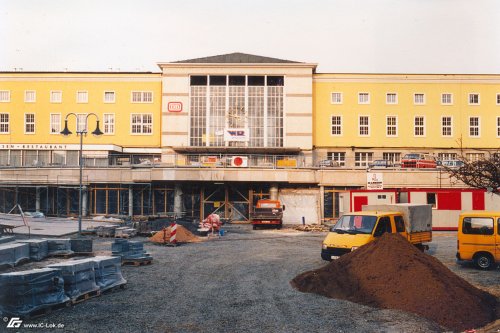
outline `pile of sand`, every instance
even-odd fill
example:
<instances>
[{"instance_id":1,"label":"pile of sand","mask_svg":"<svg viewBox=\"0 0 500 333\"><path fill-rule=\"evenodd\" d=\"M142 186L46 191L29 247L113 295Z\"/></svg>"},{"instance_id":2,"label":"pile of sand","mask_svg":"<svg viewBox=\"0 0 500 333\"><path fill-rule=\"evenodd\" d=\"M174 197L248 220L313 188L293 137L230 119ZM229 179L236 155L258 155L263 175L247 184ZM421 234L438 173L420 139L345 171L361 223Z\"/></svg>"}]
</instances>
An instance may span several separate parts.
<instances>
[{"instance_id":1,"label":"pile of sand","mask_svg":"<svg viewBox=\"0 0 500 333\"><path fill-rule=\"evenodd\" d=\"M417 314L434 321L447 328L457 331L480 327L497 319L496 307L500 307L494 296L473 286L452 272L435 258L421 252L399 235L386 233L377 240L341 257L322 268L300 274L291 281L292 286L303 292L316 293L328 297L342 299L375 307L397 309Z\"/></svg>"},{"instance_id":2,"label":"pile of sand","mask_svg":"<svg viewBox=\"0 0 500 333\"><path fill-rule=\"evenodd\" d=\"M182 243L200 242L201 240L200 238L193 234L183 226L177 223L176 238L177 242ZM171 227L167 227L162 230L157 232L156 234L149 238L149 241L156 243L162 243L162 244L170 242Z\"/></svg>"}]
</instances>

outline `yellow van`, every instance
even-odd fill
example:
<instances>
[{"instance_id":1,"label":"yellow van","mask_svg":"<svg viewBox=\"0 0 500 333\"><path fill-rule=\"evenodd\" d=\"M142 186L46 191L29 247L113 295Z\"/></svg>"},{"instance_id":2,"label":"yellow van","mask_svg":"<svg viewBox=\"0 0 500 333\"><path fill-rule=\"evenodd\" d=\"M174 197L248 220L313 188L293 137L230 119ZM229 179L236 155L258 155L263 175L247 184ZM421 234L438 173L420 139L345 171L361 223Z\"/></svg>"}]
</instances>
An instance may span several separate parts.
<instances>
[{"instance_id":1,"label":"yellow van","mask_svg":"<svg viewBox=\"0 0 500 333\"><path fill-rule=\"evenodd\" d=\"M461 213L458 224L457 247L457 252L456 256L458 262L471 261L480 269L490 269L496 266L500 261L500 211L472 211Z\"/></svg>"}]
</instances>

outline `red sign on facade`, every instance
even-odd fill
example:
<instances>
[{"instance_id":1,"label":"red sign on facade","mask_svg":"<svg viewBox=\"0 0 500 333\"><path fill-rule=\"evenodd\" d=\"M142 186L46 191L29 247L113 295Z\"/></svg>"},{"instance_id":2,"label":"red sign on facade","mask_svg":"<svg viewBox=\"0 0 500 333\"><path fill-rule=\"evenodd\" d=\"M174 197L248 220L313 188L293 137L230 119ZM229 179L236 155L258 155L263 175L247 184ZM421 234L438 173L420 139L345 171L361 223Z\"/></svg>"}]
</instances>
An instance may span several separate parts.
<instances>
[{"instance_id":1,"label":"red sign on facade","mask_svg":"<svg viewBox=\"0 0 500 333\"><path fill-rule=\"evenodd\" d=\"M171 112L182 112L183 108L182 102L168 102L168 111Z\"/></svg>"}]
</instances>

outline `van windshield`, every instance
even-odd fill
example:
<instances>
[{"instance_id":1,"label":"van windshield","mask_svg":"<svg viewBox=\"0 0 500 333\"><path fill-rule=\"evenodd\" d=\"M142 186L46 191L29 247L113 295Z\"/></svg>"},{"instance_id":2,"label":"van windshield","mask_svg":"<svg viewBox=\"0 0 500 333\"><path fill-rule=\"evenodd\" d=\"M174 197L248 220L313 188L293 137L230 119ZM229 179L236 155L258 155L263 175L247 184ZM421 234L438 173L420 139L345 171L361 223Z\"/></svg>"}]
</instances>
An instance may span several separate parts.
<instances>
[{"instance_id":1,"label":"van windshield","mask_svg":"<svg viewBox=\"0 0 500 333\"><path fill-rule=\"evenodd\" d=\"M343 215L337 222L334 227L331 228L331 232L341 233L358 234L371 234L377 220L377 216L352 215Z\"/></svg>"}]
</instances>

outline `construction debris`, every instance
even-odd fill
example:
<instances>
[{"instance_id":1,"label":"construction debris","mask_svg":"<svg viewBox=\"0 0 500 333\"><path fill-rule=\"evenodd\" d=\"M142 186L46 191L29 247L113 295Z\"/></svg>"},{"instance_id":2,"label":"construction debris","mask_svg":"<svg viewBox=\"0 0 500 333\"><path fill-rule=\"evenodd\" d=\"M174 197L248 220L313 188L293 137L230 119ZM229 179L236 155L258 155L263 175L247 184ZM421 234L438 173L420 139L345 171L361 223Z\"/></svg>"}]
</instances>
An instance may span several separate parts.
<instances>
[{"instance_id":1,"label":"construction debris","mask_svg":"<svg viewBox=\"0 0 500 333\"><path fill-rule=\"evenodd\" d=\"M104 225L96 227L96 232L97 236L102 237L114 237L115 235L115 231L118 226L114 225Z\"/></svg>"},{"instance_id":2,"label":"construction debris","mask_svg":"<svg viewBox=\"0 0 500 333\"><path fill-rule=\"evenodd\" d=\"M117 238L131 238L137 235L137 230L133 228L125 227L119 227L115 229L115 233L114 237Z\"/></svg>"},{"instance_id":3,"label":"construction debris","mask_svg":"<svg viewBox=\"0 0 500 333\"><path fill-rule=\"evenodd\" d=\"M329 231L329 227L324 225L299 225L294 228L295 230L309 232L327 232Z\"/></svg>"},{"instance_id":4,"label":"construction debris","mask_svg":"<svg viewBox=\"0 0 500 333\"><path fill-rule=\"evenodd\" d=\"M177 223L176 238L177 242L184 243L199 242L203 240L193 234L187 229L183 226ZM165 244L170 242L171 228L170 226L162 230L157 232L151 237L149 239L150 242L161 244Z\"/></svg>"},{"instance_id":5,"label":"construction debris","mask_svg":"<svg viewBox=\"0 0 500 333\"><path fill-rule=\"evenodd\" d=\"M494 296L473 286L452 272L437 259L422 252L398 234L386 233L378 239L354 251L344 255L322 268L300 274L291 281L292 286L301 291L319 294L328 297L342 299L374 307L396 309L414 313L431 320L453 331L462 331L483 326L496 319L495 308L499 306Z\"/></svg>"}]
</instances>

